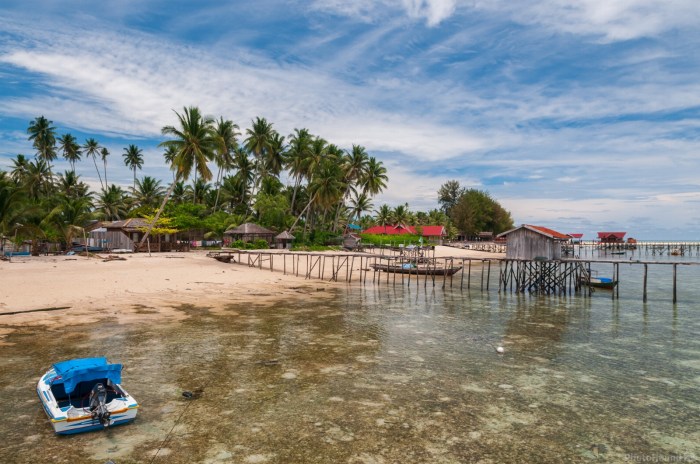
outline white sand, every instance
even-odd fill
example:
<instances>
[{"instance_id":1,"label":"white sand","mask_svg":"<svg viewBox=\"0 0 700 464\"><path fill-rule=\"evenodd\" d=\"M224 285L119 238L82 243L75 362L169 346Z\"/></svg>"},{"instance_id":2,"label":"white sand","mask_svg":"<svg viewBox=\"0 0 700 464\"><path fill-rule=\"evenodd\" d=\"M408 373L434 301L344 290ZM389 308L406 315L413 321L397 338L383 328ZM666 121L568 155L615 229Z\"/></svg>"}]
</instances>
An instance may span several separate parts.
<instances>
[{"instance_id":1,"label":"white sand","mask_svg":"<svg viewBox=\"0 0 700 464\"><path fill-rule=\"evenodd\" d=\"M190 304L220 310L230 303L269 304L280 299L297 298L326 298L331 294L326 290L345 287L346 268L342 268L337 282L330 282L334 270L352 263L353 281L358 283L361 267L366 270L369 264L367 254L360 262L359 254L346 258L347 253L318 253L317 256L327 255L325 261L287 253L285 259L277 250L269 250L275 254L267 255L252 268L246 264L256 256L241 255L241 263L229 264L219 262L206 256L206 252L137 254L120 255L126 260L104 261L100 259L81 256L33 257L14 257L12 262L0 261L0 323L10 326L42 324L51 326L61 323L63 317L80 315L81 322L90 322L101 318L119 316L119 321L126 322L164 318L175 319L185 317L183 312L174 310L179 304ZM503 255L444 247L436 247L435 257L476 258L497 258ZM62 310L6 314L13 312L34 310L54 307L70 307ZM307 264L312 268L310 279L305 279ZM319 271L323 272L323 279L318 279Z\"/></svg>"}]
</instances>

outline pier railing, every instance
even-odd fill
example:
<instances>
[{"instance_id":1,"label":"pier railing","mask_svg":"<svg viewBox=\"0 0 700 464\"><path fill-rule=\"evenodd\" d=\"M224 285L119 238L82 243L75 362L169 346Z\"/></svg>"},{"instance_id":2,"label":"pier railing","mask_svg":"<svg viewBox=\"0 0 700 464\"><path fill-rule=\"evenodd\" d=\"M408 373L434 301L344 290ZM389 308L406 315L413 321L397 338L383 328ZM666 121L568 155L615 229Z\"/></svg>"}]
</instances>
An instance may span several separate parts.
<instances>
[{"instance_id":1,"label":"pier railing","mask_svg":"<svg viewBox=\"0 0 700 464\"><path fill-rule=\"evenodd\" d=\"M315 279L336 282L384 285L416 285L486 291L496 289L500 292L509 292L545 295L569 295L592 296L591 281L592 267L607 264L612 265L612 280L618 282L610 291L611 299L618 299L620 286L620 265L643 266L642 299L645 303L648 298L648 272L650 266L670 267L672 274L672 303L678 302L678 266L698 266L700 262L602 260L576 258L557 260L523 260L495 258L434 257L429 255L399 254L394 255L346 252L326 253L280 251L272 250L243 250L232 249L211 252L207 255L220 261L268 270L307 279Z\"/></svg>"}]
</instances>

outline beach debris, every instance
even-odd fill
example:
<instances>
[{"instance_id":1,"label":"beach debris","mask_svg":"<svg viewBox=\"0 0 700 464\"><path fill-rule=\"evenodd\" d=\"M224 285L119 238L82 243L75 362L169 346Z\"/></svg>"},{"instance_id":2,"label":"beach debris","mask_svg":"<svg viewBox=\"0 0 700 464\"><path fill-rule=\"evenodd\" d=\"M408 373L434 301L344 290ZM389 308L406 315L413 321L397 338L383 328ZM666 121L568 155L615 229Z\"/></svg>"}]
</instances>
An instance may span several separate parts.
<instances>
[{"instance_id":1,"label":"beach debris","mask_svg":"<svg viewBox=\"0 0 700 464\"><path fill-rule=\"evenodd\" d=\"M277 359L272 359L268 360L264 360L258 361L255 363L261 365L266 366L274 366L279 364L281 362Z\"/></svg>"},{"instance_id":2,"label":"beach debris","mask_svg":"<svg viewBox=\"0 0 700 464\"><path fill-rule=\"evenodd\" d=\"M191 391L183 391L182 396L186 398L187 399L197 399L202 396L203 392L204 392L203 388L201 388Z\"/></svg>"},{"instance_id":3,"label":"beach debris","mask_svg":"<svg viewBox=\"0 0 700 464\"><path fill-rule=\"evenodd\" d=\"M496 352L500 354L503 354L505 351L503 347L501 346L499 346L496 348Z\"/></svg>"}]
</instances>

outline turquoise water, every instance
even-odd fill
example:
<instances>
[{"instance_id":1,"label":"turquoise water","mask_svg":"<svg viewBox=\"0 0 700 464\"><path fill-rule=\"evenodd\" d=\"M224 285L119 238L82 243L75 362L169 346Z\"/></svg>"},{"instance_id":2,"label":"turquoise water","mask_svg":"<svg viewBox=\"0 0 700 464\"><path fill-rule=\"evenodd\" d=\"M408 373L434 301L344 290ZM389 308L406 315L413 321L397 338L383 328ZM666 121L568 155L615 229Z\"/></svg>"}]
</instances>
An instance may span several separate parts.
<instances>
[{"instance_id":1,"label":"turquoise water","mask_svg":"<svg viewBox=\"0 0 700 464\"><path fill-rule=\"evenodd\" d=\"M453 287L382 285L343 289L323 303L283 301L271 306L232 306L222 315L200 308L184 306L178 309L189 316L185 322L119 325L112 318L90 326L73 326L64 331L25 327L8 336L0 358L0 391L6 411L0 424L0 463L64 462L169 463L274 463L515 462L696 462L700 454L700 308L697 302L698 267L679 269L679 304L670 304L670 268L650 268L649 302L641 303L640 273L633 267L621 266L620 300L612 300L610 292L599 291L588 297L542 297L463 290ZM35 383L52 362L73 357L100 355L125 364L123 385L142 405L135 423L101 432L67 437L55 437L34 391ZM183 391L202 390L200 397L188 400L181 395ZM601 265L601 276L612 265Z\"/></svg>"}]
</instances>

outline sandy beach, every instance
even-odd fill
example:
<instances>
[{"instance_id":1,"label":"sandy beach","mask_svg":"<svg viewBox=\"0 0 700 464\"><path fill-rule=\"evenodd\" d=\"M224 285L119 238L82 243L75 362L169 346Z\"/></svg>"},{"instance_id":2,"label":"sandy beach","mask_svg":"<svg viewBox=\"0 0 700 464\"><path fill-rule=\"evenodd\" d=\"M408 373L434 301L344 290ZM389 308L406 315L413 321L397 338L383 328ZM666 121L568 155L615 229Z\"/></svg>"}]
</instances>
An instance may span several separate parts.
<instances>
[{"instance_id":1,"label":"sandy beach","mask_svg":"<svg viewBox=\"0 0 700 464\"><path fill-rule=\"evenodd\" d=\"M345 287L347 283L329 281L331 268L323 269L324 278L305 279L306 261L287 254L285 261L280 253L270 249L274 254L272 272L269 260L254 267L248 266L245 258L242 263L223 263L207 257L205 250L182 253L127 254L119 256L124 260L105 260L98 257L70 256L16 257L11 262L0 261L0 317L5 328L0 330L0 335L11 332L13 326L30 325L43 325L52 326L65 323L65 317L72 317L84 324L108 317L115 318L121 323L186 317L183 312L173 309L183 305L205 306L214 311L223 309L230 303L246 302L263 306L286 298L327 298L333 289ZM434 257L476 258L497 258L499 254L438 246L435 251ZM301 268L299 277L291 274L297 265ZM354 271L359 273L359 258L354 264ZM317 270L312 273L317 277Z\"/></svg>"}]
</instances>

